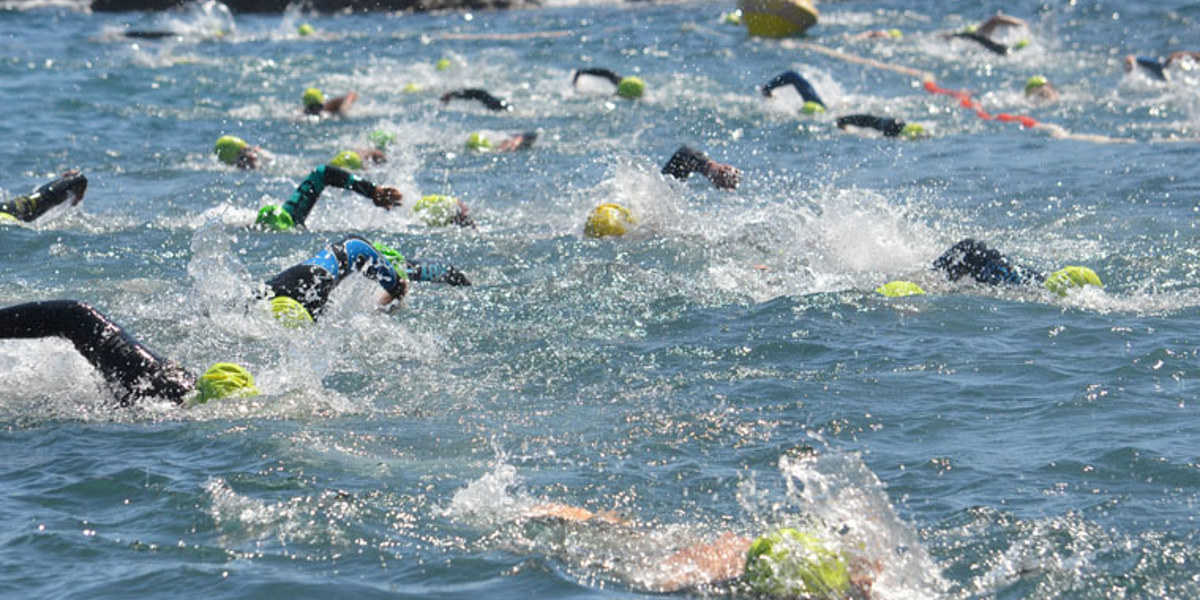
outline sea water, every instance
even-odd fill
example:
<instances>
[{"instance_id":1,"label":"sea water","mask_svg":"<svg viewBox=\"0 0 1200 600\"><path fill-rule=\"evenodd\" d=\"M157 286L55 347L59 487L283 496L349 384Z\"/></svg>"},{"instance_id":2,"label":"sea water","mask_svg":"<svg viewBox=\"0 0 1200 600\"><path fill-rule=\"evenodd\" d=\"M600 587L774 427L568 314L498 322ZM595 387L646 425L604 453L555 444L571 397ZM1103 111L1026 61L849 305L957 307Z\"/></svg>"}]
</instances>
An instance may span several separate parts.
<instances>
[{"instance_id":1,"label":"sea water","mask_svg":"<svg viewBox=\"0 0 1200 600\"><path fill-rule=\"evenodd\" d=\"M13 598L495 598L632 597L661 556L730 531L752 537L784 524L810 527L871 564L877 598L1184 598L1200 596L1200 545L1195 520L1200 481L1197 143L1200 132L1200 75L1190 60L1170 68L1167 83L1123 72L1123 57L1195 49L1200 9L1188 2L850 2L821 4L821 23L800 40L753 39L721 17L736 7L722 2L621 3L581 1L508 12L234 16L213 2L170 14L90 14L73 2L6 2L0 15L5 197L23 194L69 168L81 168L91 181L83 204L1 232L0 304L69 297L95 304L151 348L197 371L218 360L248 364L263 395L187 409L156 401L117 410L101 379L65 340L0 342L0 595ZM336 290L326 316L310 330L281 329L251 298L256 284L350 233L389 243L410 257L454 263L475 282L466 288L416 283L402 311L385 316L370 309L378 288L355 276ZM377 128L398 135L387 161L362 176L403 190L407 206L387 212L348 192L327 190L302 232L270 234L247 229L260 205L281 202L310 170L344 149L364 148ZM945 281L927 267L947 246L973 236L1046 273L1069 263L1092 267L1106 284L1060 297L1036 286L1001 289ZM682 143L744 170L739 190L717 191L700 175L678 183L658 171ZM1002 10L1031 24L1000 39L1032 43L1009 57L942 36ZM524 521L529 506L547 501L615 511L634 524L622 529ZM479 228L427 228L406 207L430 193L455 195L470 206ZM870 112L924 125L926 139L900 140L836 129L836 116ZM604 201L627 205L640 220L626 238L594 240L581 235L588 211ZM790 90L764 100L758 87L787 68L809 77L830 109L807 117ZM211 149L220 135L235 134L275 155L266 167L246 173L219 164ZM306 87L361 96L345 118L303 119L299 97ZM1072 135L985 119L895 66L924 72L943 88L965 92L990 114L1025 115ZM644 99L621 100L603 80L571 81L575 69L603 67L647 81ZM478 131L495 141L526 130L540 134L532 149L514 153L468 152L465 138ZM515 107L504 114L438 96L459 87L484 87ZM1041 74L1058 87L1059 103L1033 106L1021 92L1027 77ZM872 291L889 279L915 280L929 295L889 300ZM864 30L900 28L903 39L857 39ZM164 39L127 39L127 30L169 32Z\"/></svg>"}]
</instances>

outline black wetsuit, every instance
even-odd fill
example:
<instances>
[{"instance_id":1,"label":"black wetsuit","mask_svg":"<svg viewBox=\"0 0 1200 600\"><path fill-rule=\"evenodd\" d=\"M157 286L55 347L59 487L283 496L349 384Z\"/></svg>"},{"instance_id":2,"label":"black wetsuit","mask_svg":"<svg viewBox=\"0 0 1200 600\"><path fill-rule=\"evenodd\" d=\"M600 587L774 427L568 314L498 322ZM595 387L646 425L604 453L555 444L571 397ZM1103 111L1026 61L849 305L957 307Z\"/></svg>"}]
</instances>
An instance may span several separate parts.
<instances>
[{"instance_id":1,"label":"black wetsuit","mask_svg":"<svg viewBox=\"0 0 1200 600\"><path fill-rule=\"evenodd\" d=\"M313 257L302 263L289 268L269 280L265 284L269 291L268 297L279 296L289 297L301 303L315 320L319 317L333 290L353 272L362 272L364 276L376 282L388 293L399 297L406 277L396 272L386 258L366 239L354 234L330 245Z\"/></svg>"},{"instance_id":2,"label":"black wetsuit","mask_svg":"<svg viewBox=\"0 0 1200 600\"><path fill-rule=\"evenodd\" d=\"M1152 78L1159 81L1167 81L1165 69L1167 64L1157 59L1144 56L1140 56L1135 59L1135 64Z\"/></svg>"},{"instance_id":3,"label":"black wetsuit","mask_svg":"<svg viewBox=\"0 0 1200 600\"><path fill-rule=\"evenodd\" d=\"M976 32L960 32L951 35L953 37L975 41L986 49L996 54L1003 55L1007 55L1013 52L1011 48L1002 44L998 43L983 35Z\"/></svg>"},{"instance_id":4,"label":"black wetsuit","mask_svg":"<svg viewBox=\"0 0 1200 600\"><path fill-rule=\"evenodd\" d=\"M854 114L841 117L837 119L836 123L838 127L843 129L847 126L870 128L880 131L887 137L897 137L902 133L906 124L904 122L891 118L881 117L865 114Z\"/></svg>"},{"instance_id":5,"label":"black wetsuit","mask_svg":"<svg viewBox=\"0 0 1200 600\"><path fill-rule=\"evenodd\" d=\"M956 281L969 274L975 281L990 285L1019 285L1039 282L1044 279L1043 275L1034 269L1015 264L998 251L990 248L983 242L968 238L958 242L934 261L933 267L945 272L949 280Z\"/></svg>"},{"instance_id":6,"label":"black wetsuit","mask_svg":"<svg viewBox=\"0 0 1200 600\"><path fill-rule=\"evenodd\" d=\"M609 81L615 85L618 85L622 79L618 74L611 70L603 68L591 68L587 69L582 69L575 71L572 82L574 86L581 75L588 75L603 78Z\"/></svg>"},{"instance_id":7,"label":"black wetsuit","mask_svg":"<svg viewBox=\"0 0 1200 600\"><path fill-rule=\"evenodd\" d=\"M27 338L62 337L71 341L80 354L101 373L123 407L144 398L164 398L182 404L195 387L197 377L174 362L160 357L135 340L122 328L90 305L74 300L56 300L27 303L0 309L0 338Z\"/></svg>"},{"instance_id":8,"label":"black wetsuit","mask_svg":"<svg viewBox=\"0 0 1200 600\"><path fill-rule=\"evenodd\" d=\"M6 213L24 222L31 222L44 214L52 208L69 199L78 199L85 193L88 181L81 173L62 177L40 187L29 195L12 198L0 204L0 213Z\"/></svg>"},{"instance_id":9,"label":"black wetsuit","mask_svg":"<svg viewBox=\"0 0 1200 600\"><path fill-rule=\"evenodd\" d=\"M772 96L772 91L777 88L787 85L792 85L800 95L805 102L813 102L823 107L827 107L809 81L797 72L789 70L775 77L762 87L762 94L768 97Z\"/></svg>"},{"instance_id":10,"label":"black wetsuit","mask_svg":"<svg viewBox=\"0 0 1200 600\"><path fill-rule=\"evenodd\" d=\"M709 160L706 155L687 146L681 146L672 156L660 172L680 180L687 180L691 173L695 172L706 173L708 169Z\"/></svg>"},{"instance_id":11,"label":"black wetsuit","mask_svg":"<svg viewBox=\"0 0 1200 600\"><path fill-rule=\"evenodd\" d=\"M441 102L446 103L453 99L473 100L477 100L483 103L485 107L493 111L500 111L511 110L512 108L505 100L495 97L484 89L474 88L453 91L445 94L440 98Z\"/></svg>"}]
</instances>

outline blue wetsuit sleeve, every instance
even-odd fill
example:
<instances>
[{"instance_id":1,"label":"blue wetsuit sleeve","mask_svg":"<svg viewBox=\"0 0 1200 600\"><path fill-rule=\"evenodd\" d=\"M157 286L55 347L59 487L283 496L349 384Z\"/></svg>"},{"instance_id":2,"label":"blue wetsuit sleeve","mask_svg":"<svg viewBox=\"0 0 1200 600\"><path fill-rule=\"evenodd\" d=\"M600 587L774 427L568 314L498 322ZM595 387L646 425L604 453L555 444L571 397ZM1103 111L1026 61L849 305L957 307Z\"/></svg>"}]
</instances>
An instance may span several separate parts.
<instances>
[{"instance_id":1,"label":"blue wetsuit sleeve","mask_svg":"<svg viewBox=\"0 0 1200 600\"><path fill-rule=\"evenodd\" d=\"M352 270L361 272L364 276L380 285L385 291L394 296L400 295L402 283L407 277L407 272L403 275L397 272L386 258L368 241L358 236L349 236L338 243L344 250L348 266Z\"/></svg>"},{"instance_id":2,"label":"blue wetsuit sleeve","mask_svg":"<svg viewBox=\"0 0 1200 600\"><path fill-rule=\"evenodd\" d=\"M764 85L762 89L762 95L770 97L774 89L787 85L792 85L800 95L805 102L814 102L826 108L825 104L809 81L795 71L787 71L777 76Z\"/></svg>"},{"instance_id":3,"label":"blue wetsuit sleeve","mask_svg":"<svg viewBox=\"0 0 1200 600\"><path fill-rule=\"evenodd\" d=\"M375 193L375 186L370 182L359 178L343 169L329 165L322 165L313 170L297 188L283 205L283 210L289 214L296 225L303 225L308 216L325 188L330 185L353 191L371 199Z\"/></svg>"},{"instance_id":4,"label":"blue wetsuit sleeve","mask_svg":"<svg viewBox=\"0 0 1200 600\"><path fill-rule=\"evenodd\" d=\"M451 264L446 263L406 261L406 269L408 278L413 281L440 283L445 283L452 286L470 286L471 282L464 274Z\"/></svg>"},{"instance_id":5,"label":"blue wetsuit sleeve","mask_svg":"<svg viewBox=\"0 0 1200 600\"><path fill-rule=\"evenodd\" d=\"M1138 56L1136 60L1137 65L1155 79L1162 81L1166 81L1165 64L1157 59L1143 56Z\"/></svg>"}]
</instances>

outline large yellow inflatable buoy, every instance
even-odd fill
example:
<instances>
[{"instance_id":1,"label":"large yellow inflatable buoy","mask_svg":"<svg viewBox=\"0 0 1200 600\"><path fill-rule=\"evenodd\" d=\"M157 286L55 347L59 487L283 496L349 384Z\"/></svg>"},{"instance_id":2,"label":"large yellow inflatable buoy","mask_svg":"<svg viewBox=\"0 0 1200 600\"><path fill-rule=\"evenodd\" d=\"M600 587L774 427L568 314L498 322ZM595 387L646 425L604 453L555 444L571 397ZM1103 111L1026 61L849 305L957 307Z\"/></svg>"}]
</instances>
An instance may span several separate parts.
<instances>
[{"instance_id":1,"label":"large yellow inflatable buoy","mask_svg":"<svg viewBox=\"0 0 1200 600\"><path fill-rule=\"evenodd\" d=\"M799 35L818 22L819 13L810 0L739 0L738 6L743 15L743 20L750 35L764 37L786 37Z\"/></svg>"},{"instance_id":2,"label":"large yellow inflatable buoy","mask_svg":"<svg viewBox=\"0 0 1200 600\"><path fill-rule=\"evenodd\" d=\"M585 225L584 233L588 237L596 238L609 237L618 237L624 235L636 221L631 212L619 204L607 203L596 207L589 216Z\"/></svg>"}]
</instances>

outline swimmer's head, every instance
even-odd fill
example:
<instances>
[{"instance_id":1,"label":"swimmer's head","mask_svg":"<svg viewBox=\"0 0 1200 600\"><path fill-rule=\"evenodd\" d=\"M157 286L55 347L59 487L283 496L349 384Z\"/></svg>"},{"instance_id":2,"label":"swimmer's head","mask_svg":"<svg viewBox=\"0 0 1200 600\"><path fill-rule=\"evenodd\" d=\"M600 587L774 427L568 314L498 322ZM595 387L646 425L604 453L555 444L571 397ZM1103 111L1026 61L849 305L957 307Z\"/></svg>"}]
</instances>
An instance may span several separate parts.
<instances>
[{"instance_id":1,"label":"swimmer's head","mask_svg":"<svg viewBox=\"0 0 1200 600\"><path fill-rule=\"evenodd\" d=\"M436 70L440 71L444 71L448 69L452 66L451 60L447 58L443 58L436 61L435 66Z\"/></svg>"},{"instance_id":2,"label":"swimmer's head","mask_svg":"<svg viewBox=\"0 0 1200 600\"><path fill-rule=\"evenodd\" d=\"M420 92L424 90L423 86L417 83L413 82L408 82L401 90L402 93L416 93Z\"/></svg>"},{"instance_id":3,"label":"swimmer's head","mask_svg":"<svg viewBox=\"0 0 1200 600\"><path fill-rule=\"evenodd\" d=\"M970 24L965 27L964 28L964 33L974 33L978 30L978 26L974 24Z\"/></svg>"},{"instance_id":4,"label":"swimmer's head","mask_svg":"<svg viewBox=\"0 0 1200 600\"><path fill-rule=\"evenodd\" d=\"M740 9L723 14L723 23L730 25L741 25L743 21L743 13Z\"/></svg>"},{"instance_id":5,"label":"swimmer's head","mask_svg":"<svg viewBox=\"0 0 1200 600\"><path fill-rule=\"evenodd\" d=\"M642 97L644 93L645 83L641 78L632 76L621 79L618 84L616 94L621 97L629 99L637 99Z\"/></svg>"},{"instance_id":6,"label":"swimmer's head","mask_svg":"<svg viewBox=\"0 0 1200 600\"><path fill-rule=\"evenodd\" d=\"M436 227L444 226L454 223L459 213L459 204L458 200L450 196L435 194L422 196L414 205L412 210L427 226Z\"/></svg>"},{"instance_id":7,"label":"swimmer's head","mask_svg":"<svg viewBox=\"0 0 1200 600\"><path fill-rule=\"evenodd\" d=\"M1040 75L1036 75L1029 78L1025 84L1024 91L1025 95L1028 96L1036 92L1040 89L1046 86L1049 82L1046 77Z\"/></svg>"},{"instance_id":8,"label":"swimmer's head","mask_svg":"<svg viewBox=\"0 0 1200 600\"><path fill-rule=\"evenodd\" d=\"M909 139L917 139L925 136L925 130L921 125L914 123L909 123L904 126L900 132L900 136Z\"/></svg>"},{"instance_id":9,"label":"swimmer's head","mask_svg":"<svg viewBox=\"0 0 1200 600\"><path fill-rule=\"evenodd\" d=\"M903 33L900 29L896 28L891 28L885 31L889 38L896 39L903 39Z\"/></svg>"},{"instance_id":10,"label":"swimmer's head","mask_svg":"<svg viewBox=\"0 0 1200 600\"><path fill-rule=\"evenodd\" d=\"M1013 46L1013 50L1021 50L1029 46L1031 42L1027 39L1021 39Z\"/></svg>"},{"instance_id":11,"label":"swimmer's head","mask_svg":"<svg viewBox=\"0 0 1200 600\"><path fill-rule=\"evenodd\" d=\"M776 532L753 541L747 553L745 568L745 580L755 593L772 596L801 597L844 597L851 587L845 559L841 553L831 549L815 535L790 528L783 528Z\"/></svg>"},{"instance_id":12,"label":"swimmer's head","mask_svg":"<svg viewBox=\"0 0 1200 600\"><path fill-rule=\"evenodd\" d=\"M310 87L305 90L302 97L302 101L305 107L310 107L323 106L325 102L322 91L314 87Z\"/></svg>"},{"instance_id":13,"label":"swimmer's head","mask_svg":"<svg viewBox=\"0 0 1200 600\"><path fill-rule=\"evenodd\" d=\"M900 280L885 283L874 291L886 297L902 297L914 295L923 295L927 293L916 283Z\"/></svg>"},{"instance_id":14,"label":"swimmer's head","mask_svg":"<svg viewBox=\"0 0 1200 600\"><path fill-rule=\"evenodd\" d=\"M331 166L349 170L361 170L363 166L361 157L357 152L346 150L336 155L328 164Z\"/></svg>"},{"instance_id":15,"label":"swimmer's head","mask_svg":"<svg viewBox=\"0 0 1200 600\"><path fill-rule=\"evenodd\" d=\"M395 134L392 133L385 130L375 130L369 136L375 148L382 151L387 149L387 148L396 138Z\"/></svg>"},{"instance_id":16,"label":"swimmer's head","mask_svg":"<svg viewBox=\"0 0 1200 600\"><path fill-rule=\"evenodd\" d=\"M297 31L298 35L303 36L307 36L312 34L315 32L315 28L311 24L307 23L303 23L298 27Z\"/></svg>"},{"instance_id":17,"label":"swimmer's head","mask_svg":"<svg viewBox=\"0 0 1200 600\"><path fill-rule=\"evenodd\" d=\"M618 237L627 233L629 229L636 221L631 212L623 206L613 203L605 203L596 207L589 216L585 224L584 234L590 238Z\"/></svg>"},{"instance_id":18,"label":"swimmer's head","mask_svg":"<svg viewBox=\"0 0 1200 600\"><path fill-rule=\"evenodd\" d=\"M261 229L276 231L285 231L293 228L295 224L291 215L280 207L275 205L266 205L261 208L257 215L256 219L255 226Z\"/></svg>"},{"instance_id":19,"label":"swimmer's head","mask_svg":"<svg viewBox=\"0 0 1200 600\"><path fill-rule=\"evenodd\" d=\"M1067 266L1050 274L1043 283L1044 287L1061 296L1066 296L1069 290L1073 288L1082 288L1089 285L1103 288L1103 284L1098 276L1092 269L1081 266Z\"/></svg>"},{"instance_id":20,"label":"swimmer's head","mask_svg":"<svg viewBox=\"0 0 1200 600\"><path fill-rule=\"evenodd\" d=\"M469 135L466 145L467 149L483 151L489 150L493 147L491 141L485 136L480 133L476 132Z\"/></svg>"},{"instance_id":21,"label":"swimmer's head","mask_svg":"<svg viewBox=\"0 0 1200 600\"><path fill-rule=\"evenodd\" d=\"M234 136L227 135L219 137L215 145L215 151L220 161L231 166L237 162L239 153L249 145L243 140Z\"/></svg>"},{"instance_id":22,"label":"swimmer's head","mask_svg":"<svg viewBox=\"0 0 1200 600\"><path fill-rule=\"evenodd\" d=\"M378 242L374 242L373 246L388 262L396 273L401 279L408 279L406 267L406 261L403 255L398 251L388 246Z\"/></svg>"},{"instance_id":23,"label":"swimmer's head","mask_svg":"<svg viewBox=\"0 0 1200 600\"><path fill-rule=\"evenodd\" d=\"M203 404L213 400L234 397L246 397L258 395L252 375L244 367L231 363L215 363L197 379L196 388L199 393L190 404Z\"/></svg>"},{"instance_id":24,"label":"swimmer's head","mask_svg":"<svg viewBox=\"0 0 1200 600\"><path fill-rule=\"evenodd\" d=\"M812 101L807 101L803 104L802 113L808 115L812 115L825 113L826 111L825 107L819 103Z\"/></svg>"},{"instance_id":25,"label":"swimmer's head","mask_svg":"<svg viewBox=\"0 0 1200 600\"><path fill-rule=\"evenodd\" d=\"M308 324L314 322L312 315L301 303L291 297L283 296L274 296L269 302L270 311L274 317L285 327L294 329L303 327Z\"/></svg>"}]
</instances>

